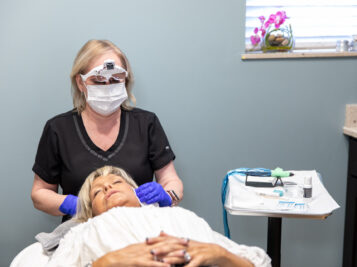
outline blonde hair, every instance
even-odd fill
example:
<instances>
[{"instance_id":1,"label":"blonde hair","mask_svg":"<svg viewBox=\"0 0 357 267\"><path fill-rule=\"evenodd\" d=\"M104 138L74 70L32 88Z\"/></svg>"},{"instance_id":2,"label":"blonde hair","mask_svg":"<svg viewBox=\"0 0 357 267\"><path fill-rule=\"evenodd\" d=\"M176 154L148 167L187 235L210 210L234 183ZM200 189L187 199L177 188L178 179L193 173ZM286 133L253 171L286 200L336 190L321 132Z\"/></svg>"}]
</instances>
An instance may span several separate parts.
<instances>
[{"instance_id":1,"label":"blonde hair","mask_svg":"<svg viewBox=\"0 0 357 267\"><path fill-rule=\"evenodd\" d=\"M72 86L71 90L72 94L74 108L80 113L85 109L86 105L86 100L84 95L79 89L76 80L76 76L79 74L85 74L89 71L88 67L93 60L98 57L108 52L114 52L119 58L124 68L128 71L128 76L125 82L128 98L122 105L123 108L127 110L131 110L136 103L136 99L132 92L132 90L134 79L132 71L128 60L123 52L115 45L111 42L107 40L89 40L79 51L74 61L72 69L70 76Z\"/></svg>"},{"instance_id":2,"label":"blonde hair","mask_svg":"<svg viewBox=\"0 0 357 267\"><path fill-rule=\"evenodd\" d=\"M90 193L93 182L96 178L103 176L107 176L111 174L119 176L123 178L128 184L134 188L138 187L136 183L127 173L127 172L120 168L112 166L105 166L98 169L89 174L81 188L78 195L77 212L74 219L80 222L84 222L93 217L92 209L92 205L90 197Z\"/></svg>"}]
</instances>

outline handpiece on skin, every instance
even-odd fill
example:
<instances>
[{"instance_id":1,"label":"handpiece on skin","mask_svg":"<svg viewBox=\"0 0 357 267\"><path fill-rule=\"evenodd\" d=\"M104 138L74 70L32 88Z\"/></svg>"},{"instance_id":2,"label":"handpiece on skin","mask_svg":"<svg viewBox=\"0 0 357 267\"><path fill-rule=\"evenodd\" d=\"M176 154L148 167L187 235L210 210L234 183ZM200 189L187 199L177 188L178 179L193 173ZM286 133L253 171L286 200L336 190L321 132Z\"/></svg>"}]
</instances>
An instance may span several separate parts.
<instances>
[{"instance_id":1,"label":"handpiece on skin","mask_svg":"<svg viewBox=\"0 0 357 267\"><path fill-rule=\"evenodd\" d=\"M141 206L147 206L152 205L156 207L159 207L159 204L157 203L147 204L143 202L142 203L136 194L135 188L132 188L132 190L133 190L138 201Z\"/></svg>"}]
</instances>

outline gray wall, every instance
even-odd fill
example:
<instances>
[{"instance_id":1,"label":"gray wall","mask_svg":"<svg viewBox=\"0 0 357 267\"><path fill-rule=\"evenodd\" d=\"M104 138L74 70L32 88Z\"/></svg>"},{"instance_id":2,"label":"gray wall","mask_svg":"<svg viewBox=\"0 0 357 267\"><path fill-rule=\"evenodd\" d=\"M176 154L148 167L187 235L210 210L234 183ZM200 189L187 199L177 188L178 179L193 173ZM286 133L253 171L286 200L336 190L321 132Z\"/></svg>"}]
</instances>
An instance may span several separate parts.
<instances>
[{"instance_id":1,"label":"gray wall","mask_svg":"<svg viewBox=\"0 0 357 267\"><path fill-rule=\"evenodd\" d=\"M0 234L0 266L7 266L15 255L26 246L34 242L34 235L42 231L50 231L60 220L33 209L30 197L33 175L31 170L40 136L46 120L71 108L69 75L74 57L81 46L90 38L110 39L125 51L132 65L136 79L135 93L139 107L156 112L163 124L177 157L175 164L185 186L185 198L181 205L205 218L214 229L223 233L220 198L221 182L228 170L240 167L257 167L293 169L316 169L323 175L325 186L342 207L324 221L315 220L283 219L282 266L341 266L342 258L348 143L342 132L345 104L357 102L357 59L305 59L250 61L243 62L239 56L244 50L244 27L245 1L180 0L112 1L17 1L3 0L0 4L0 59L1 124L0 139L2 176ZM237 242L266 248L267 218L260 217L228 216L233 239Z\"/></svg>"}]
</instances>

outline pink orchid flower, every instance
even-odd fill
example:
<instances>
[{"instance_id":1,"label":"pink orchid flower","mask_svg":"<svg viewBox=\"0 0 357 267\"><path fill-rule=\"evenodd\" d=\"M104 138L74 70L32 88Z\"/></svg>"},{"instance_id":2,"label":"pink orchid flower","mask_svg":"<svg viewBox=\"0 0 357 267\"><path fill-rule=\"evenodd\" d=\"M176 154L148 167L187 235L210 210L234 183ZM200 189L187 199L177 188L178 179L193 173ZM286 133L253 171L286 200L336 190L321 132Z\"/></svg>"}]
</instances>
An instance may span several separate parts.
<instances>
[{"instance_id":1,"label":"pink orchid flower","mask_svg":"<svg viewBox=\"0 0 357 267\"><path fill-rule=\"evenodd\" d=\"M267 20L271 23L273 23L276 19L276 14L272 14L269 16L269 20Z\"/></svg>"},{"instance_id":2,"label":"pink orchid flower","mask_svg":"<svg viewBox=\"0 0 357 267\"><path fill-rule=\"evenodd\" d=\"M264 16L260 16L259 19L261 22L261 24L263 24L265 20L265 17Z\"/></svg>"},{"instance_id":3,"label":"pink orchid flower","mask_svg":"<svg viewBox=\"0 0 357 267\"><path fill-rule=\"evenodd\" d=\"M270 26L271 22L269 20L264 23L264 28L266 29Z\"/></svg>"},{"instance_id":4,"label":"pink orchid flower","mask_svg":"<svg viewBox=\"0 0 357 267\"><path fill-rule=\"evenodd\" d=\"M266 33L266 30L263 28L259 29L261 30L261 34L263 38L264 37Z\"/></svg>"},{"instance_id":5,"label":"pink orchid flower","mask_svg":"<svg viewBox=\"0 0 357 267\"><path fill-rule=\"evenodd\" d=\"M252 35L250 38L252 45L254 45L255 46L259 44L261 39L260 38L258 35Z\"/></svg>"},{"instance_id":6,"label":"pink orchid flower","mask_svg":"<svg viewBox=\"0 0 357 267\"><path fill-rule=\"evenodd\" d=\"M272 25L274 24L276 29L278 29L285 21L287 17L285 11L279 11L275 14L271 14L267 20L264 16L261 16L257 18L260 20L261 24L260 28L254 28L254 33L255 34L250 37L251 43L255 46L259 44L261 40L261 36L263 38L266 34L267 29ZM259 34L260 31L260 36Z\"/></svg>"},{"instance_id":7,"label":"pink orchid flower","mask_svg":"<svg viewBox=\"0 0 357 267\"><path fill-rule=\"evenodd\" d=\"M272 15L270 15L269 19L265 22L264 26L266 29L272 24L275 22L276 17L273 13Z\"/></svg>"},{"instance_id":8,"label":"pink orchid flower","mask_svg":"<svg viewBox=\"0 0 357 267\"><path fill-rule=\"evenodd\" d=\"M286 17L287 19L286 12L284 11L278 11L275 16L275 22L274 20L275 26L275 28L279 28L285 21Z\"/></svg>"}]
</instances>

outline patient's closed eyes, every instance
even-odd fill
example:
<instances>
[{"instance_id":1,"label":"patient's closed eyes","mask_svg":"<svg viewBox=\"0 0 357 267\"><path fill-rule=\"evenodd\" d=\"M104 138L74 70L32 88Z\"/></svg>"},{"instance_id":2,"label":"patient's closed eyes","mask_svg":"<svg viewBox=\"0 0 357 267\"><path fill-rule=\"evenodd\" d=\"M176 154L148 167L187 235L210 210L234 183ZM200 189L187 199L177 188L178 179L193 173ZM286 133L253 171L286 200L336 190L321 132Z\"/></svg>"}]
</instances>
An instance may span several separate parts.
<instances>
[{"instance_id":1,"label":"patient's closed eyes","mask_svg":"<svg viewBox=\"0 0 357 267\"><path fill-rule=\"evenodd\" d=\"M92 207L93 215L96 216L114 207L122 206L133 207L140 207L140 204L136 196L132 186L127 183L123 178L117 175L111 174L106 176L101 176L95 179L92 184L91 195L91 203Z\"/></svg>"}]
</instances>

